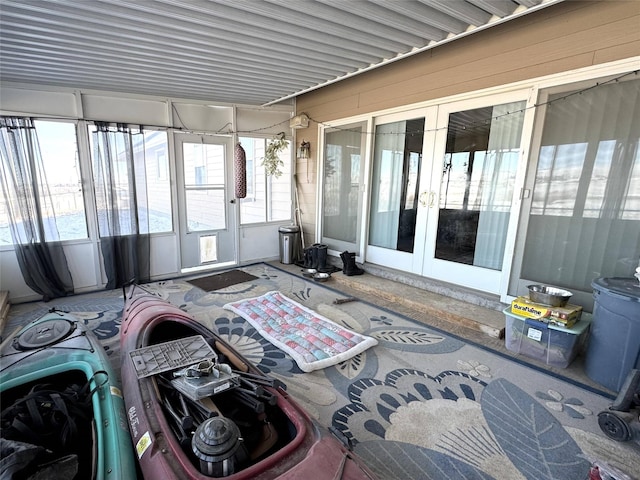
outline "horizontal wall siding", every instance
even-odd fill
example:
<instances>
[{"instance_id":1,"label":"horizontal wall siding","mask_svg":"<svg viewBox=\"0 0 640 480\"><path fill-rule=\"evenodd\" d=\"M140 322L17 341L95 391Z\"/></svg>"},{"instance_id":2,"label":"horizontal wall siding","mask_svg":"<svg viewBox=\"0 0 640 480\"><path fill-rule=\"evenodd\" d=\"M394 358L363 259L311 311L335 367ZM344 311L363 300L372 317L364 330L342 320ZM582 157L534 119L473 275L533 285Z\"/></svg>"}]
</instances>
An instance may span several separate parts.
<instances>
[{"instance_id":1,"label":"horizontal wall siding","mask_svg":"<svg viewBox=\"0 0 640 480\"><path fill-rule=\"evenodd\" d=\"M297 131L297 138L317 139L317 122L330 123L335 120L476 91L624 59L640 55L640 1L570 1L564 2L388 65L298 97L296 107L297 113L306 112L312 119L309 128ZM312 235L315 229L316 165L318 152L314 151L308 165L299 163L298 172L310 170L312 188L306 187L300 194L304 213L303 222L307 235Z\"/></svg>"},{"instance_id":2,"label":"horizontal wall siding","mask_svg":"<svg viewBox=\"0 0 640 480\"><path fill-rule=\"evenodd\" d=\"M589 66L601 62L621 59L640 54L640 2L587 1L583 2L565 2L529 15L394 63L387 66L320 89L298 97L296 109L300 112L313 113L312 117L319 120L344 117L439 98Z\"/></svg>"}]
</instances>

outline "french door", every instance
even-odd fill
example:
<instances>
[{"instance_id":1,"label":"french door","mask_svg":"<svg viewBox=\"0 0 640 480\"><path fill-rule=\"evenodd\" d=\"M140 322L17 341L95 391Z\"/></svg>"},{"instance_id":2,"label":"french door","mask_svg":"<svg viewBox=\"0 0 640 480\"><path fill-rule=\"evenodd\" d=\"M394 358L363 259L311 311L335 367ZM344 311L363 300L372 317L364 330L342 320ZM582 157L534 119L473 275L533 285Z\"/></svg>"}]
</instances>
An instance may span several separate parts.
<instances>
[{"instance_id":1,"label":"french door","mask_svg":"<svg viewBox=\"0 0 640 480\"><path fill-rule=\"evenodd\" d=\"M523 182L526 160L523 155L521 142L526 110L525 91L513 94L443 105L438 112L438 130L434 147L434 159L430 185L429 220L427 227L422 275L487 292L498 294L505 288L511 263L519 199L517 194Z\"/></svg>"},{"instance_id":2,"label":"french door","mask_svg":"<svg viewBox=\"0 0 640 480\"><path fill-rule=\"evenodd\" d=\"M425 207L428 203L431 166L430 154L424 154L432 151L435 133L436 107L374 118L374 136L371 166L371 181L368 223L368 241L365 261L421 275L428 211Z\"/></svg>"},{"instance_id":3,"label":"french door","mask_svg":"<svg viewBox=\"0 0 640 480\"><path fill-rule=\"evenodd\" d=\"M228 187L232 182L232 167L227 155L231 150L231 138L180 134L176 138L176 150L178 189L179 233L182 270L228 266L236 263L236 207L234 198Z\"/></svg>"},{"instance_id":4,"label":"french door","mask_svg":"<svg viewBox=\"0 0 640 480\"><path fill-rule=\"evenodd\" d=\"M522 154L521 138L526 111L526 91L442 105L435 107L376 118L371 171L371 187L366 261L496 294L505 288L510 267L509 252L513 250L516 223L513 218L519 200L515 194L522 184L526 161Z\"/></svg>"}]
</instances>

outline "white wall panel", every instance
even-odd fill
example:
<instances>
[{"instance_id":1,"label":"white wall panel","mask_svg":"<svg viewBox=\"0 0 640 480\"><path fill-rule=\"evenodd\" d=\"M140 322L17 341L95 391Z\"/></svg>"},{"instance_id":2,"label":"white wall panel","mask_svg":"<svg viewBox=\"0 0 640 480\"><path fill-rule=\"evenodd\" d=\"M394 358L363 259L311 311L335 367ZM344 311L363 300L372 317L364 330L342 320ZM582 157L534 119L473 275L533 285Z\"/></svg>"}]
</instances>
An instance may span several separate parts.
<instances>
[{"instance_id":1,"label":"white wall panel","mask_svg":"<svg viewBox=\"0 0 640 480\"><path fill-rule=\"evenodd\" d=\"M93 243L83 243L79 244L69 244L64 246L64 249L68 264L73 280L75 289L94 289L100 286L97 283L98 274L96 270L96 251Z\"/></svg>"},{"instance_id":2,"label":"white wall panel","mask_svg":"<svg viewBox=\"0 0 640 480\"><path fill-rule=\"evenodd\" d=\"M76 105L75 96L73 92L64 92L37 90L30 90L22 88L18 88L8 87L3 85L0 89L0 108L3 113L11 113L22 114L30 116L41 115L52 115L60 117L69 117L74 118L78 116Z\"/></svg>"},{"instance_id":3,"label":"white wall panel","mask_svg":"<svg viewBox=\"0 0 640 480\"><path fill-rule=\"evenodd\" d=\"M82 94L82 104L84 112L84 118L93 120L137 124L163 126L168 126L167 101L155 100L150 100L138 98L91 94Z\"/></svg>"},{"instance_id":4,"label":"white wall panel","mask_svg":"<svg viewBox=\"0 0 640 480\"><path fill-rule=\"evenodd\" d=\"M289 120L293 113L293 108L280 111L276 110L242 108L238 108L236 114L237 129L243 135L250 136L250 132L261 135L273 135L285 131L288 135L290 131Z\"/></svg>"},{"instance_id":5,"label":"white wall panel","mask_svg":"<svg viewBox=\"0 0 640 480\"><path fill-rule=\"evenodd\" d=\"M179 265L178 261L180 256L178 250L177 237L173 235L161 236L151 236L151 259L150 274L152 278L165 277L169 275L177 275L179 271Z\"/></svg>"},{"instance_id":6,"label":"white wall panel","mask_svg":"<svg viewBox=\"0 0 640 480\"><path fill-rule=\"evenodd\" d=\"M190 131L203 132L228 133L233 130L233 108L220 106L208 105L201 105L175 102L172 105L171 113L173 118L173 127Z\"/></svg>"},{"instance_id":7,"label":"white wall panel","mask_svg":"<svg viewBox=\"0 0 640 480\"><path fill-rule=\"evenodd\" d=\"M240 228L240 263L243 264L249 263L254 261L271 260L279 258L279 234L278 229L280 225L272 225L249 226Z\"/></svg>"},{"instance_id":8,"label":"white wall panel","mask_svg":"<svg viewBox=\"0 0 640 480\"><path fill-rule=\"evenodd\" d=\"M0 251L0 290L5 291L9 291L9 299L11 303L17 303L27 301L40 299L41 297L28 287L24 282L14 251L6 251Z\"/></svg>"}]
</instances>

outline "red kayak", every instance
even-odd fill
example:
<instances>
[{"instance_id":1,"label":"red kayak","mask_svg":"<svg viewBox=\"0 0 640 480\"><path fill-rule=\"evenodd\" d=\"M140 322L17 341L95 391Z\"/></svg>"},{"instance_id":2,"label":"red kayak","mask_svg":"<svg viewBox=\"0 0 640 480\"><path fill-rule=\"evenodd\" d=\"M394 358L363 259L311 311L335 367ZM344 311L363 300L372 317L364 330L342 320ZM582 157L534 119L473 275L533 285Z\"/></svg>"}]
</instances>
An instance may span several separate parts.
<instances>
[{"instance_id":1,"label":"red kayak","mask_svg":"<svg viewBox=\"0 0 640 480\"><path fill-rule=\"evenodd\" d=\"M229 480L257 479L372 480L374 476L348 446L312 420L308 415L286 392L284 384L264 374L228 344L185 312L135 285L127 292L121 332L121 371L124 396L130 430L144 479L198 479L225 478Z\"/></svg>"}]
</instances>

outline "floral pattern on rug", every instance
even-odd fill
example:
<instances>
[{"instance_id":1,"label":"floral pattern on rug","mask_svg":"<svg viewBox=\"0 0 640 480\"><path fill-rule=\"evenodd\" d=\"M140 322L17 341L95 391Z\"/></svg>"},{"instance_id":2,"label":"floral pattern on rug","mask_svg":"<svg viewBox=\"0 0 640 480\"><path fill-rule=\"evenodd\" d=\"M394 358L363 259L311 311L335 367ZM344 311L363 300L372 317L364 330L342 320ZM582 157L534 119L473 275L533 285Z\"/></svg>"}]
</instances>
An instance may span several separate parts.
<instances>
[{"instance_id":1,"label":"floral pattern on rug","mask_svg":"<svg viewBox=\"0 0 640 480\"><path fill-rule=\"evenodd\" d=\"M228 343L265 373L269 374L275 371L279 372L280 374L287 373L291 376L296 373L302 373L290 356L266 340L257 332L255 328L239 317L230 319L225 317L218 317L214 322L214 328L220 337Z\"/></svg>"},{"instance_id":2,"label":"floral pattern on rug","mask_svg":"<svg viewBox=\"0 0 640 480\"><path fill-rule=\"evenodd\" d=\"M441 478L433 472L450 471L460 472L459 478L523 479L534 478L578 479L588 468L590 463L578 445L557 419L532 397L510 382L500 379L487 383L463 372L448 371L434 377L420 371L402 369L388 373L384 381L365 379L352 383L348 391L351 403L334 413L332 425L356 445L356 450L381 478L397 478L398 471L390 465L413 465L419 457L421 466L413 466L419 471L405 478ZM393 442L393 460L389 459L388 442ZM379 448L383 439L385 448Z\"/></svg>"},{"instance_id":3,"label":"floral pattern on rug","mask_svg":"<svg viewBox=\"0 0 640 480\"><path fill-rule=\"evenodd\" d=\"M610 405L611 400L567 382L553 374L546 374L519 363L393 312L359 301L335 305L332 300L345 296L330 285L321 285L265 264L241 268L259 278L212 293L203 291L179 279L145 284L146 289L177 306L217 333L265 372L284 382L289 393L321 424L340 432L382 480L410 479L583 480L592 460L605 460L627 472L640 472L640 456L637 446L615 442L604 436L597 425L597 413ZM267 341L245 320L221 307L226 303L262 294L277 290L349 329L376 338L379 344L335 366L304 374L290 357ZM54 306L74 313L98 335L119 372L119 332L123 303L122 292L106 291L43 303L15 306L10 310L9 329L37 318Z\"/></svg>"}]
</instances>

